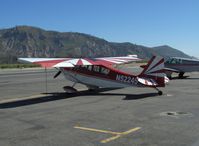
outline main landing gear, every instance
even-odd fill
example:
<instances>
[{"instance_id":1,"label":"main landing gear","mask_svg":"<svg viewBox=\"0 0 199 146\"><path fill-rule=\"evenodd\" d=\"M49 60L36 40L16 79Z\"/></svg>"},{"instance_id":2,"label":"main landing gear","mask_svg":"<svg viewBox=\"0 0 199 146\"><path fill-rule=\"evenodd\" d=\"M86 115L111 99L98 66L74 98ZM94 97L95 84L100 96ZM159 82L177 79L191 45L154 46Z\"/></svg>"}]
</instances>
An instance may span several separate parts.
<instances>
[{"instance_id":1,"label":"main landing gear","mask_svg":"<svg viewBox=\"0 0 199 146\"><path fill-rule=\"evenodd\" d=\"M184 78L183 74L184 76L184 72L180 72L178 77L179 79L183 79Z\"/></svg>"},{"instance_id":2,"label":"main landing gear","mask_svg":"<svg viewBox=\"0 0 199 146\"><path fill-rule=\"evenodd\" d=\"M75 90L74 86L77 84L75 83L71 86L64 86L63 88L66 93L77 93L78 92L76 88Z\"/></svg>"},{"instance_id":3,"label":"main landing gear","mask_svg":"<svg viewBox=\"0 0 199 146\"><path fill-rule=\"evenodd\" d=\"M70 86L64 86L63 88L66 93L74 93L78 92L77 89L74 88Z\"/></svg>"},{"instance_id":4,"label":"main landing gear","mask_svg":"<svg viewBox=\"0 0 199 146\"><path fill-rule=\"evenodd\" d=\"M71 86L64 86L63 88L66 93L78 93L78 90L73 87L77 84L75 83ZM87 85L88 91L89 92L95 92L99 91L100 88L97 86L91 86Z\"/></svg>"},{"instance_id":5,"label":"main landing gear","mask_svg":"<svg viewBox=\"0 0 199 146\"><path fill-rule=\"evenodd\" d=\"M162 95L164 93L162 91L157 88L154 88L158 91L158 95Z\"/></svg>"}]
</instances>

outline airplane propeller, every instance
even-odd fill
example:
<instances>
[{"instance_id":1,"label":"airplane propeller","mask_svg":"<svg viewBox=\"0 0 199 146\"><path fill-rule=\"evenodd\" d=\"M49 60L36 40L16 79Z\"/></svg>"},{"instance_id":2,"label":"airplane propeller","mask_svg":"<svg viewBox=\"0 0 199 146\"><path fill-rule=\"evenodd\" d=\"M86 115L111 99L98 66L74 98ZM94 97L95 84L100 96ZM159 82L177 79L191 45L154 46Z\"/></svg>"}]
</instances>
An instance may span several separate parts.
<instances>
[{"instance_id":1,"label":"airplane propeller","mask_svg":"<svg viewBox=\"0 0 199 146\"><path fill-rule=\"evenodd\" d=\"M58 71L54 76L54 78L58 77L61 73L61 71Z\"/></svg>"}]
</instances>

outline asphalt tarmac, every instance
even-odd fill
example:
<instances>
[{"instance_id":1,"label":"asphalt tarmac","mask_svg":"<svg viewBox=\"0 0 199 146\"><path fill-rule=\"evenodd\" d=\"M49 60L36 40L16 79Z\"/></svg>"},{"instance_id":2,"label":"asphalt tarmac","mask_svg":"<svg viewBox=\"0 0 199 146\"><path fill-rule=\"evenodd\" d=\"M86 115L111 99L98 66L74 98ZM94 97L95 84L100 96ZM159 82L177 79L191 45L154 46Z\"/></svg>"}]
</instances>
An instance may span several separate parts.
<instances>
[{"instance_id":1,"label":"asphalt tarmac","mask_svg":"<svg viewBox=\"0 0 199 146\"><path fill-rule=\"evenodd\" d=\"M10 71L0 71L0 145L5 146L43 146L47 145L70 146L157 146L199 146L199 73L191 73L189 78L180 80L174 79L165 88L161 88L164 94L161 96L157 95L157 91L149 88L129 88L113 90L95 93L84 91L86 86L76 85L81 92L74 94L65 94L62 89L63 86L73 84L60 76L54 80L52 76L57 72L53 70L48 70L47 77L47 90L46 87L46 75L44 70L14 70ZM48 92L47 95L42 93Z\"/></svg>"}]
</instances>

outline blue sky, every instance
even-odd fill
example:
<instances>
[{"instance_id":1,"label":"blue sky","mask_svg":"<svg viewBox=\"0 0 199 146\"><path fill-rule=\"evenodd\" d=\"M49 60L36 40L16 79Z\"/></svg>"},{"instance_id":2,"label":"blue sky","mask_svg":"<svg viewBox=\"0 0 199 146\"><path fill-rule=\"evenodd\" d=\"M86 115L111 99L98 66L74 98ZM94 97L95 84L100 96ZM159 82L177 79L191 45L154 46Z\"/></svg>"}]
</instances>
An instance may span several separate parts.
<instances>
[{"instance_id":1,"label":"blue sky","mask_svg":"<svg viewBox=\"0 0 199 146\"><path fill-rule=\"evenodd\" d=\"M0 11L0 29L5 28L13 27L17 25L27 25L39 27L49 30L56 30L62 32L66 32L70 31L75 32L80 32L89 34L115 42L129 42L141 45L152 46L164 45L167 44L188 54L194 56L199 57L199 0L1 0Z\"/></svg>"}]
</instances>

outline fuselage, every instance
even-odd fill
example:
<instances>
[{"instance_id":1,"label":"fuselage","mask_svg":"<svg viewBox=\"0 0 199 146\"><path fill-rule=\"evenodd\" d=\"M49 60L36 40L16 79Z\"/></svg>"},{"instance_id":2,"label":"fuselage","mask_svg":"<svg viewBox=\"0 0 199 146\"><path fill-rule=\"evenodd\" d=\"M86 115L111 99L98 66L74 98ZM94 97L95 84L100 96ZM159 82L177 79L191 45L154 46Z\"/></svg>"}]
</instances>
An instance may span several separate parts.
<instances>
[{"instance_id":1,"label":"fuselage","mask_svg":"<svg viewBox=\"0 0 199 146\"><path fill-rule=\"evenodd\" d=\"M62 68L62 72L63 72L65 77L69 80L77 83L81 83L86 85L88 86L92 86L108 88L119 88L133 86L140 86L140 85L137 79L137 76L132 75L115 69L114 68L101 65L90 65L86 66L78 66L71 68Z\"/></svg>"},{"instance_id":2,"label":"fuselage","mask_svg":"<svg viewBox=\"0 0 199 146\"><path fill-rule=\"evenodd\" d=\"M165 67L168 68L174 69L179 71L180 72L190 72L199 71L199 60L193 59L189 59L185 58L173 57L175 58L171 58L165 62Z\"/></svg>"}]
</instances>

